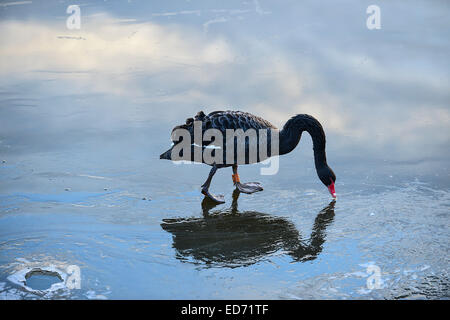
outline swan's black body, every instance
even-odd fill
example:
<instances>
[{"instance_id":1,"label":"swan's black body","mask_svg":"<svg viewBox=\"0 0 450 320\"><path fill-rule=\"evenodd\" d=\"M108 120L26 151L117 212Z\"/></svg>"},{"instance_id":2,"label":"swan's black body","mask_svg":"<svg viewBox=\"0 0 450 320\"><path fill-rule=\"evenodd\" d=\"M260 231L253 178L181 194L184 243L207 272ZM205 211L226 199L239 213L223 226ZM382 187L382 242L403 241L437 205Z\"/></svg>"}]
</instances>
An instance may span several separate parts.
<instances>
[{"instance_id":1,"label":"swan's black body","mask_svg":"<svg viewBox=\"0 0 450 320\"><path fill-rule=\"evenodd\" d=\"M241 184L237 172L237 165L259 162L267 158L261 159L258 154L256 161L250 161L249 152L249 139L245 139L245 159L244 163L238 162L235 154L233 162L226 161L226 157L227 151L225 138L227 133L227 129L231 129L235 130L242 129L244 133L250 129L254 129L256 133L258 148L261 143L260 136L261 130L265 131L267 136L267 156L282 155L291 152L298 144L301 138L303 131L307 131L312 137L316 170L319 177L323 184L327 186L331 194L335 197L334 184L336 177L334 173L327 163L325 148L326 140L324 131L320 123L312 116L305 114L300 114L293 117L287 121L282 130L279 130L268 121L247 112L235 111L214 111L207 115L201 111L193 118L188 118L185 124L177 126L171 131L173 132L178 129L184 129L188 130L191 136L191 141L195 141L194 132L194 121L201 121L201 126L202 136L208 129L215 129L221 132L224 140L221 146L223 150L223 161L219 164L205 162L202 156L198 161L212 165L211 172L202 189L202 193L218 202L222 202L223 199L210 194L208 190L211 180L217 169L232 166L234 174L233 181L239 190L246 193L252 193L263 189L258 183L245 184ZM279 134L279 153L272 149L271 140L273 129ZM160 156L161 159L172 159L172 147ZM216 143L202 141L202 151ZM191 150L192 156L190 159L194 160L194 149L200 147L193 144ZM238 140L235 138L233 150L237 150L237 146ZM174 141L175 145L181 141Z\"/></svg>"},{"instance_id":2,"label":"swan's black body","mask_svg":"<svg viewBox=\"0 0 450 320\"><path fill-rule=\"evenodd\" d=\"M227 152L226 133L226 129L237 130L241 129L244 133L251 129L255 130L258 141L257 145L259 145L260 130L265 130L268 136L271 137L271 129L278 129L267 121L250 113L238 111L216 111L206 115L201 111L193 118L188 118L185 124L177 126L171 131L173 132L178 129L184 129L188 130L191 136L191 142L195 142L194 131L194 121L201 121L202 137L207 130L213 129L220 130L224 141L202 141L202 154L205 149L214 145L220 145L223 150L223 158L220 164L216 164L217 168L228 167L234 165L256 163L265 159L259 159L259 152L256 161L250 161L249 156L249 139L245 139L245 159L244 163L238 163L237 157L237 153L233 151L234 159L233 163L226 161ZM203 157L197 161L194 156L196 146L192 145L191 154L188 158L192 161L204 163L211 165L211 163L205 162ZM172 148L164 154L160 156L165 159L171 159L171 154ZM237 139L234 140L234 150L237 150ZM173 141L174 145L180 141ZM269 157L270 155L270 142L269 144Z\"/></svg>"},{"instance_id":3,"label":"swan's black body","mask_svg":"<svg viewBox=\"0 0 450 320\"><path fill-rule=\"evenodd\" d=\"M226 129L242 129L245 131L249 129L277 129L271 123L250 113L238 111L214 111L207 115L201 111L193 118L189 118L186 120L186 124L175 127L174 130L178 128L185 128L193 132L191 129L194 121L202 121L202 128L203 134L208 129L219 129L224 135Z\"/></svg>"}]
</instances>

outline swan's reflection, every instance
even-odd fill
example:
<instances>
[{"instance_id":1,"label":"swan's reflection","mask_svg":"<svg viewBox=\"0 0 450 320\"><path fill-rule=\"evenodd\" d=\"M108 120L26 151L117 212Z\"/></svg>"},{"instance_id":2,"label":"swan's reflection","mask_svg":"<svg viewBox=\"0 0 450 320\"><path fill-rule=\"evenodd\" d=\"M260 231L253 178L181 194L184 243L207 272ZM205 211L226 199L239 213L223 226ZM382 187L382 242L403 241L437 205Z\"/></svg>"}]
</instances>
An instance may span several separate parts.
<instances>
[{"instance_id":1,"label":"swan's reflection","mask_svg":"<svg viewBox=\"0 0 450 320\"><path fill-rule=\"evenodd\" d=\"M236 189L233 194L233 202L231 208L223 210L209 211L217 205L206 198L202 201L203 218L175 219L164 219L161 227L173 235L173 246L176 250L176 257L181 260L196 263L204 263L211 266L233 267L250 265L279 250L283 250L292 257L294 261L306 261L315 259L321 251L326 235L326 228L332 221L334 217L334 201L318 213L309 239L302 239L293 223L284 218L253 211L238 212L237 202L240 193Z\"/></svg>"}]
</instances>

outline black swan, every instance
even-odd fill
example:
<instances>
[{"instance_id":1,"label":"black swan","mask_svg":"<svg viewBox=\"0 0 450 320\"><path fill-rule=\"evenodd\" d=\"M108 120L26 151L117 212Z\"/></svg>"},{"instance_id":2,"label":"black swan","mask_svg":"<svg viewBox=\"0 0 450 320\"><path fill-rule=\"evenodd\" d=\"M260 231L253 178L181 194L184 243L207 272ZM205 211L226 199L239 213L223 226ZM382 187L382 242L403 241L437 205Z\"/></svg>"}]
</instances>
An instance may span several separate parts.
<instances>
[{"instance_id":1,"label":"black swan","mask_svg":"<svg viewBox=\"0 0 450 320\"><path fill-rule=\"evenodd\" d=\"M241 183L237 172L238 164L246 164L260 162L271 156L287 154L293 150L299 142L303 131L307 131L312 136L315 164L316 170L319 178L328 189L333 198L336 198L335 185L336 177L333 171L327 164L325 148L326 141L324 130L318 120L308 114L301 114L294 116L286 122L282 130L279 130L269 122L250 113L238 111L214 111L207 115L202 110L193 118L188 118L185 124L177 126L172 130L172 136L173 146L168 150L160 155L160 159L175 160L179 159L172 159L174 148L184 140L182 138L174 139L174 134L179 128L187 131L191 138L189 143L190 151L189 160L209 164L212 168L206 181L202 186L202 193L207 197L218 203L224 203L224 195L214 195L209 192L209 188L212 178L218 169L231 166L233 170L232 180L238 190L245 193L251 193L264 190L258 182ZM224 140L228 129L235 130L241 129L244 133L253 128L257 135L256 145L261 149L263 142L261 131L266 132L264 143L267 143L267 158L261 158L259 151L256 159L250 162L250 139L241 140L245 145L245 162L238 162L234 150L238 149L238 139L233 139L233 161L230 162L226 155L226 143L221 143L219 148L224 160L219 163L208 163L202 156L196 157L195 152L199 150L203 152L206 148L214 146L217 141L201 141L199 145L191 141L198 141L194 135L196 122L203 134L210 129L215 129L221 133ZM278 144L279 150L272 150L271 138L275 131L279 136ZM181 151L178 156L188 156ZM216 150L210 150L214 156Z\"/></svg>"}]
</instances>

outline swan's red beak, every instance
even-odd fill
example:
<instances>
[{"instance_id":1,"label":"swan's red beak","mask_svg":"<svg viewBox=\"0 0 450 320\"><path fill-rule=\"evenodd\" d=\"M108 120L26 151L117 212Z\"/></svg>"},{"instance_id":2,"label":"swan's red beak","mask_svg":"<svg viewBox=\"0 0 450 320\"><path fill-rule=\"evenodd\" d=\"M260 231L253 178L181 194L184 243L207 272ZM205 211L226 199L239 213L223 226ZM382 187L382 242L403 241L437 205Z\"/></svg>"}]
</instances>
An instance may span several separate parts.
<instances>
[{"instance_id":1,"label":"swan's red beak","mask_svg":"<svg viewBox=\"0 0 450 320\"><path fill-rule=\"evenodd\" d=\"M334 182L330 182L332 183L327 187L330 193L335 200L337 197L335 189L335 185Z\"/></svg>"}]
</instances>

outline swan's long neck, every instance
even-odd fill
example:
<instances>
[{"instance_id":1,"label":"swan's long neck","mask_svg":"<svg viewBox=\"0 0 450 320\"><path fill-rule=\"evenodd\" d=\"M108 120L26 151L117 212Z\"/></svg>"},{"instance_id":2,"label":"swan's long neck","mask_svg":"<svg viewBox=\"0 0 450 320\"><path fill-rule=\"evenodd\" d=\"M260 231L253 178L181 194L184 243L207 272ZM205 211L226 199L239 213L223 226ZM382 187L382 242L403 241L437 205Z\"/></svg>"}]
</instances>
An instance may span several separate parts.
<instances>
[{"instance_id":1,"label":"swan's long neck","mask_svg":"<svg viewBox=\"0 0 450 320\"><path fill-rule=\"evenodd\" d=\"M289 153L296 147L300 140L303 131L307 131L312 137L316 170L319 169L327 165L325 149L326 140L324 131L318 120L311 116L306 114L299 114L288 120L279 134L279 154L281 155Z\"/></svg>"}]
</instances>

